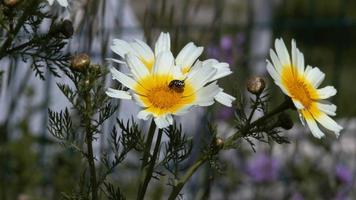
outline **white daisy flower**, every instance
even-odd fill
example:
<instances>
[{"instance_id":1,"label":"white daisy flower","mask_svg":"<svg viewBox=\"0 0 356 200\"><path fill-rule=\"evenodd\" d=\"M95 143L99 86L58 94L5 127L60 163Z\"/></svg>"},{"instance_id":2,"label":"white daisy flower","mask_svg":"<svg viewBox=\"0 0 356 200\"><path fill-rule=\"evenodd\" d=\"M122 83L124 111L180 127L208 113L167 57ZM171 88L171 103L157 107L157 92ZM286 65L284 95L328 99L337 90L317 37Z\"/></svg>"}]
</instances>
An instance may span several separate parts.
<instances>
[{"instance_id":1,"label":"white daisy flower","mask_svg":"<svg viewBox=\"0 0 356 200\"><path fill-rule=\"evenodd\" d=\"M63 7L67 7L68 5L68 1L66 0L55 0ZM54 0L47 0L51 6L52 4L53 6Z\"/></svg>"},{"instance_id":2,"label":"white daisy flower","mask_svg":"<svg viewBox=\"0 0 356 200\"><path fill-rule=\"evenodd\" d=\"M139 58L144 64L148 70L152 69L155 59L161 52L166 51L170 51L170 46L171 42L169 33L161 33L155 45L154 53L151 49L147 44L142 41L137 39L133 42L127 42L123 40L118 39L114 39L113 44L111 48L113 52L124 58L126 54L130 52L132 54ZM194 64L202 53L204 48L202 47L197 47L194 43L190 42L180 51L175 59L175 65L179 68L181 72L181 76L177 77L182 80L184 80ZM214 59L210 59L202 62L203 67L212 67L216 69L217 73L212 77L210 81L213 81L224 77L232 73L228 63L221 63ZM222 88L220 88L221 92L220 92L215 96L215 100L224 105L231 107L232 103L236 98L224 92ZM125 62L120 60L112 59L115 62L125 64Z\"/></svg>"},{"instance_id":3,"label":"white daisy flower","mask_svg":"<svg viewBox=\"0 0 356 200\"><path fill-rule=\"evenodd\" d=\"M305 119L312 133L316 138L320 138L324 136L324 134L320 129L317 122L326 129L334 132L337 137L343 128L334 121L330 116L336 116L336 106L324 100L335 95L337 91L333 86L328 86L318 89L325 77L325 74L318 69L320 68L308 66L305 68L303 55L296 46L295 40L292 40L292 60L290 56L283 40L281 39L275 39L275 48L276 52L271 49L270 51L270 55L272 63L267 59L267 69L276 84L280 87L283 92L291 98L301 117L302 122Z\"/></svg>"},{"instance_id":4,"label":"white daisy flower","mask_svg":"<svg viewBox=\"0 0 356 200\"><path fill-rule=\"evenodd\" d=\"M138 39L133 42L129 42L115 39L111 49L123 58L123 61L117 60L114 62L125 63L132 74L127 75L113 68L110 70L114 79L118 81L130 90L126 91L108 88L107 95L114 98L127 99L132 99L144 109L138 113L138 118L146 120L153 117L157 126L163 128L173 124L173 119L172 115L182 115L189 111L189 109L195 106L208 106L213 104L215 99L228 104L234 98L225 93L221 94L223 90L217 84L216 80L226 75L219 71L226 71L224 64L219 64L216 60L201 61L197 60L199 55L189 59L185 64L189 64L189 70L184 71L179 59L184 59L179 56L175 59L170 50L170 37L168 33L162 33L156 43L154 53L148 45ZM223 65L221 70L216 69L219 65Z\"/></svg>"}]
</instances>

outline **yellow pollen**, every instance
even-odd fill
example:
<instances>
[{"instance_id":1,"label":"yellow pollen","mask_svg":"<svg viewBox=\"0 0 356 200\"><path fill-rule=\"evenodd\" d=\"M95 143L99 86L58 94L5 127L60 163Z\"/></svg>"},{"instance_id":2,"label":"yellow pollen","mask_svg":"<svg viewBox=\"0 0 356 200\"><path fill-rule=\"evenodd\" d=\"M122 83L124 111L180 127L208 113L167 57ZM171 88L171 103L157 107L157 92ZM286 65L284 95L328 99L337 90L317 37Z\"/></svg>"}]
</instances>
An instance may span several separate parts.
<instances>
[{"instance_id":1,"label":"yellow pollen","mask_svg":"<svg viewBox=\"0 0 356 200\"><path fill-rule=\"evenodd\" d=\"M155 75L151 74L139 80L137 85L135 86L134 91L137 93L139 98L148 111L154 114L154 116L158 116L168 114L173 114L194 101L196 97L195 91L190 82L185 80L185 84L184 89L181 93L173 89L169 88L169 83L175 79L170 75Z\"/></svg>"},{"instance_id":2,"label":"yellow pollen","mask_svg":"<svg viewBox=\"0 0 356 200\"><path fill-rule=\"evenodd\" d=\"M307 110L311 109L313 104L318 97L316 89L314 88L304 76L298 74L294 74L297 72L295 70L294 72L292 67L285 67L282 71L282 83L288 91L290 94L292 99L298 100Z\"/></svg>"},{"instance_id":3,"label":"yellow pollen","mask_svg":"<svg viewBox=\"0 0 356 200\"><path fill-rule=\"evenodd\" d=\"M179 93L171 89L166 85L162 85L155 88L150 89L149 94L151 95L147 96L148 100L152 103L153 106L162 109L168 109L175 105L179 102L182 97L182 93Z\"/></svg>"}]
</instances>

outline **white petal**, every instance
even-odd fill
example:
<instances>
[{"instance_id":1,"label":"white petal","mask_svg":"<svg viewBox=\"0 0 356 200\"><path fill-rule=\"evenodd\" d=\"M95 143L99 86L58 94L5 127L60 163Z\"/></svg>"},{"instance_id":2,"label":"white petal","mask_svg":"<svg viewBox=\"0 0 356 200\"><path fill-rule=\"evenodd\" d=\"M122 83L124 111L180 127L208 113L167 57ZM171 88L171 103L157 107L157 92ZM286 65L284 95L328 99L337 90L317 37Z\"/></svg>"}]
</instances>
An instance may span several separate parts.
<instances>
[{"instance_id":1,"label":"white petal","mask_svg":"<svg viewBox=\"0 0 356 200\"><path fill-rule=\"evenodd\" d=\"M236 100L236 98L222 91L220 92L215 96L215 100L224 105L230 107L232 107L232 102Z\"/></svg>"},{"instance_id":2,"label":"white petal","mask_svg":"<svg viewBox=\"0 0 356 200\"><path fill-rule=\"evenodd\" d=\"M294 66L297 70L298 62L298 50L296 46L296 43L294 39L292 39L292 60L293 68Z\"/></svg>"},{"instance_id":3,"label":"white petal","mask_svg":"<svg viewBox=\"0 0 356 200\"><path fill-rule=\"evenodd\" d=\"M213 104L215 96L220 92L222 92L222 89L215 83L217 82L214 82L204 87L197 91L196 95L196 99L194 103L195 105L204 106L209 106Z\"/></svg>"},{"instance_id":4,"label":"white petal","mask_svg":"<svg viewBox=\"0 0 356 200\"><path fill-rule=\"evenodd\" d=\"M170 121L169 121L170 119L165 115L162 116L156 117L155 116L154 120L158 128L160 129L168 127L170 125Z\"/></svg>"},{"instance_id":5,"label":"white petal","mask_svg":"<svg viewBox=\"0 0 356 200\"><path fill-rule=\"evenodd\" d=\"M145 105L144 102L143 102L138 94L133 94L132 96L134 99L136 104L140 106L141 107L148 107L151 105Z\"/></svg>"},{"instance_id":6,"label":"white petal","mask_svg":"<svg viewBox=\"0 0 356 200\"><path fill-rule=\"evenodd\" d=\"M283 93L284 93L288 96L290 96L289 91L288 93L287 87L286 89L282 83L278 81L274 81L274 83L278 86L279 86Z\"/></svg>"},{"instance_id":7,"label":"white petal","mask_svg":"<svg viewBox=\"0 0 356 200\"><path fill-rule=\"evenodd\" d=\"M129 92L120 90L112 89L113 88L108 88L108 89L105 93L109 96L113 98L126 99L130 99L132 98Z\"/></svg>"},{"instance_id":8,"label":"white petal","mask_svg":"<svg viewBox=\"0 0 356 200\"><path fill-rule=\"evenodd\" d=\"M323 112L327 114L327 115L334 116L337 114L335 113L337 108L334 104L326 103L316 103L318 108Z\"/></svg>"},{"instance_id":9,"label":"white petal","mask_svg":"<svg viewBox=\"0 0 356 200\"><path fill-rule=\"evenodd\" d=\"M303 74L304 72L305 65L304 61L304 57L303 53L301 53L297 48L297 58L298 56L297 60L298 66L297 64L298 74Z\"/></svg>"},{"instance_id":10,"label":"white petal","mask_svg":"<svg viewBox=\"0 0 356 200\"><path fill-rule=\"evenodd\" d=\"M135 41L131 43L130 42L132 49L134 49L136 51L140 58L146 61L147 62L153 62L154 60L154 56L153 52L149 46L144 42L140 40L136 39L135 40Z\"/></svg>"},{"instance_id":11,"label":"white petal","mask_svg":"<svg viewBox=\"0 0 356 200\"><path fill-rule=\"evenodd\" d=\"M173 78L177 80L184 80L185 78L185 76L182 72L181 68L177 66L173 66L172 71L171 73L173 74Z\"/></svg>"},{"instance_id":12,"label":"white petal","mask_svg":"<svg viewBox=\"0 0 356 200\"><path fill-rule=\"evenodd\" d=\"M288 51L283 40L281 39L276 39L275 42L275 49L280 61L282 65L282 67L290 66L291 65L290 58Z\"/></svg>"},{"instance_id":13,"label":"white petal","mask_svg":"<svg viewBox=\"0 0 356 200\"><path fill-rule=\"evenodd\" d=\"M49 4L49 5L53 5L54 1L55 0L47 0Z\"/></svg>"},{"instance_id":14,"label":"white petal","mask_svg":"<svg viewBox=\"0 0 356 200\"><path fill-rule=\"evenodd\" d=\"M104 60L110 61L121 64L125 64L126 66L126 62L121 60L111 58L107 58Z\"/></svg>"},{"instance_id":15,"label":"white petal","mask_svg":"<svg viewBox=\"0 0 356 200\"><path fill-rule=\"evenodd\" d=\"M148 110L142 110L137 114L137 118L140 119L147 120L151 118L152 114L152 113L146 111Z\"/></svg>"},{"instance_id":16,"label":"white petal","mask_svg":"<svg viewBox=\"0 0 356 200\"><path fill-rule=\"evenodd\" d=\"M335 95L337 93L336 89L332 86L327 86L323 88L317 90L318 95L320 99L326 99L330 97Z\"/></svg>"},{"instance_id":17,"label":"white petal","mask_svg":"<svg viewBox=\"0 0 356 200\"><path fill-rule=\"evenodd\" d=\"M306 77L315 88L319 87L320 83L321 84L325 77L325 74L324 73L320 71L320 69L316 67L315 68L309 67L312 69L308 70L309 71L305 74L306 76Z\"/></svg>"},{"instance_id":18,"label":"white petal","mask_svg":"<svg viewBox=\"0 0 356 200\"><path fill-rule=\"evenodd\" d=\"M340 132L340 131L344 128L339 125L331 118L327 115L323 113L321 114L317 117L315 118L321 125L327 129L332 131L338 136Z\"/></svg>"},{"instance_id":19,"label":"white petal","mask_svg":"<svg viewBox=\"0 0 356 200\"><path fill-rule=\"evenodd\" d=\"M218 79L222 78L231 74L233 72L230 69L229 65L228 63L218 62L217 60L213 59L210 59L203 61L203 67L208 66L215 68L217 71L215 75L214 75L210 81L214 81Z\"/></svg>"},{"instance_id":20,"label":"white petal","mask_svg":"<svg viewBox=\"0 0 356 200\"><path fill-rule=\"evenodd\" d=\"M314 137L319 138L319 139L323 137L324 135L324 134L319 128L317 124L313 118L307 118L306 121L308 125L310 130Z\"/></svg>"},{"instance_id":21,"label":"white petal","mask_svg":"<svg viewBox=\"0 0 356 200\"><path fill-rule=\"evenodd\" d=\"M183 115L187 113L192 109L192 105L187 105L185 106L179 110L174 113L176 115Z\"/></svg>"},{"instance_id":22,"label":"white petal","mask_svg":"<svg viewBox=\"0 0 356 200\"><path fill-rule=\"evenodd\" d=\"M111 69L110 67L110 72L112 73L113 79L115 79L121 83L128 88L130 88L130 89L134 90L134 88L137 84L137 82L133 79L129 77L121 72L112 67Z\"/></svg>"},{"instance_id":23,"label":"white petal","mask_svg":"<svg viewBox=\"0 0 356 200\"><path fill-rule=\"evenodd\" d=\"M283 67L280 60L279 59L276 54L271 48L270 50L270 54L271 60L273 64L273 66L278 73L281 74L282 69Z\"/></svg>"},{"instance_id":24,"label":"white petal","mask_svg":"<svg viewBox=\"0 0 356 200\"><path fill-rule=\"evenodd\" d=\"M196 66L196 70L195 70L188 74L188 77L186 81L189 81L192 85L194 87L195 91L198 90L210 81L217 71L215 68L211 67L204 67L202 66L202 62L198 61L193 67L194 69Z\"/></svg>"},{"instance_id":25,"label":"white petal","mask_svg":"<svg viewBox=\"0 0 356 200\"><path fill-rule=\"evenodd\" d=\"M59 4L63 7L67 7L68 5L68 1L66 0L57 0Z\"/></svg>"},{"instance_id":26,"label":"white petal","mask_svg":"<svg viewBox=\"0 0 356 200\"><path fill-rule=\"evenodd\" d=\"M118 39L114 39L113 41L113 45L111 46L111 50L115 53L122 57L123 58L125 58L125 55L129 52L133 53L136 51L134 51L129 43L123 40Z\"/></svg>"},{"instance_id":27,"label":"white petal","mask_svg":"<svg viewBox=\"0 0 356 200\"><path fill-rule=\"evenodd\" d=\"M293 103L298 110L300 110L304 109L304 107L301 102L295 99L292 99Z\"/></svg>"},{"instance_id":28,"label":"white petal","mask_svg":"<svg viewBox=\"0 0 356 200\"><path fill-rule=\"evenodd\" d=\"M160 53L167 51L170 51L170 37L169 33L164 33L162 32L159 37L155 45L155 54L156 58Z\"/></svg>"},{"instance_id":29,"label":"white petal","mask_svg":"<svg viewBox=\"0 0 356 200\"><path fill-rule=\"evenodd\" d=\"M167 51L160 53L157 58L154 64L153 71L154 74L170 74L173 69L174 65L174 58L171 52L170 51Z\"/></svg>"},{"instance_id":30,"label":"white petal","mask_svg":"<svg viewBox=\"0 0 356 200\"><path fill-rule=\"evenodd\" d=\"M170 125L173 125L173 119L172 115L166 115L166 118Z\"/></svg>"},{"instance_id":31,"label":"white petal","mask_svg":"<svg viewBox=\"0 0 356 200\"><path fill-rule=\"evenodd\" d=\"M274 81L280 82L281 78L281 77L272 65L268 59L267 61L267 70L271 77L272 77Z\"/></svg>"},{"instance_id":32,"label":"white petal","mask_svg":"<svg viewBox=\"0 0 356 200\"><path fill-rule=\"evenodd\" d=\"M182 69L186 68L190 68L197 59L202 53L204 48L202 47L198 47L191 42L190 42L180 51L176 58L176 65L182 68Z\"/></svg>"},{"instance_id":33,"label":"white petal","mask_svg":"<svg viewBox=\"0 0 356 200\"><path fill-rule=\"evenodd\" d=\"M140 59L135 56L131 53L127 53L126 56L126 60L127 64L137 81L138 80L150 74L146 66L142 63Z\"/></svg>"},{"instance_id":34,"label":"white petal","mask_svg":"<svg viewBox=\"0 0 356 200\"><path fill-rule=\"evenodd\" d=\"M304 73L304 74L308 74L311 69L312 71L312 67L308 65L305 70Z\"/></svg>"}]
</instances>

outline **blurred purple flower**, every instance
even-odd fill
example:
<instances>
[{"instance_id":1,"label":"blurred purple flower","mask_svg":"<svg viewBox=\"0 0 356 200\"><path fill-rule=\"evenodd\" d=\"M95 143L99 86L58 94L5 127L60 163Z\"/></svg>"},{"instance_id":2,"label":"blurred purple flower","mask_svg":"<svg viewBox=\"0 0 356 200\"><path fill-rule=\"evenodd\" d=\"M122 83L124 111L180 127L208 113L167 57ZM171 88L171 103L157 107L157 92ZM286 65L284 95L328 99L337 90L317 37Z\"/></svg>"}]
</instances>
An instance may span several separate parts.
<instances>
[{"instance_id":1,"label":"blurred purple flower","mask_svg":"<svg viewBox=\"0 0 356 200\"><path fill-rule=\"evenodd\" d=\"M247 171L248 174L254 182L260 183L263 182L268 182L272 181L277 180L280 167L278 160L268 155L263 153L255 156L248 162Z\"/></svg>"},{"instance_id":2,"label":"blurred purple flower","mask_svg":"<svg viewBox=\"0 0 356 200\"><path fill-rule=\"evenodd\" d=\"M231 119L234 114L234 109L230 107L225 107L225 106L220 109L219 110L217 113L217 119L223 121L225 121Z\"/></svg>"},{"instance_id":3,"label":"blurred purple flower","mask_svg":"<svg viewBox=\"0 0 356 200\"><path fill-rule=\"evenodd\" d=\"M215 59L219 59L220 57L219 51L220 51L218 47L217 49L217 47L213 45L209 45L207 48L207 53L208 57L215 58Z\"/></svg>"},{"instance_id":4,"label":"blurred purple flower","mask_svg":"<svg viewBox=\"0 0 356 200\"><path fill-rule=\"evenodd\" d=\"M338 191L334 197L333 200L346 200L347 198L347 194L346 193L342 191Z\"/></svg>"},{"instance_id":5,"label":"blurred purple flower","mask_svg":"<svg viewBox=\"0 0 356 200\"><path fill-rule=\"evenodd\" d=\"M220 40L220 48L223 50L227 51L231 51L233 47L233 38L230 36L223 36Z\"/></svg>"},{"instance_id":6,"label":"blurred purple flower","mask_svg":"<svg viewBox=\"0 0 356 200\"><path fill-rule=\"evenodd\" d=\"M304 200L303 196L298 192L296 192L292 195L291 200Z\"/></svg>"},{"instance_id":7,"label":"blurred purple flower","mask_svg":"<svg viewBox=\"0 0 356 200\"><path fill-rule=\"evenodd\" d=\"M335 170L335 175L338 181L342 184L346 185L350 185L352 182L352 171L346 166L342 164L337 164Z\"/></svg>"},{"instance_id":8,"label":"blurred purple flower","mask_svg":"<svg viewBox=\"0 0 356 200\"><path fill-rule=\"evenodd\" d=\"M229 63L231 66L233 63L233 59L234 61L233 54L233 50L234 42L232 37L230 36L223 36L220 40L221 56L223 57L224 61L225 62Z\"/></svg>"}]
</instances>

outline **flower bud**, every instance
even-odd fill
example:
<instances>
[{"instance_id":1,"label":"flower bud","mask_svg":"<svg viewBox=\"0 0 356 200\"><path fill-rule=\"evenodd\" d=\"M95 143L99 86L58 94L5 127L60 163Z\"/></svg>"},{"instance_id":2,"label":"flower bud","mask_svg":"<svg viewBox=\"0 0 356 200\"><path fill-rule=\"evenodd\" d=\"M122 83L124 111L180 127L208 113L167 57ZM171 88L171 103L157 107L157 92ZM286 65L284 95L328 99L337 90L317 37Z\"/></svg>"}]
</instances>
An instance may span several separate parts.
<instances>
[{"instance_id":1,"label":"flower bud","mask_svg":"<svg viewBox=\"0 0 356 200\"><path fill-rule=\"evenodd\" d=\"M89 67L91 60L90 62L90 57L86 54L82 53L82 54L77 55L72 58L71 63L71 68L76 71L82 72L83 71L88 67Z\"/></svg>"},{"instance_id":2,"label":"flower bud","mask_svg":"<svg viewBox=\"0 0 356 200\"><path fill-rule=\"evenodd\" d=\"M255 95L258 95L262 93L265 88L266 84L264 79L258 76L255 76L248 79L247 84L247 90L251 93Z\"/></svg>"},{"instance_id":3,"label":"flower bud","mask_svg":"<svg viewBox=\"0 0 356 200\"><path fill-rule=\"evenodd\" d=\"M224 146L224 141L223 139L219 137L215 137L212 142L212 147L216 149L217 150L219 150L223 148Z\"/></svg>"},{"instance_id":4,"label":"flower bud","mask_svg":"<svg viewBox=\"0 0 356 200\"><path fill-rule=\"evenodd\" d=\"M73 23L69 20L64 20L61 25L60 31L67 39L71 37L72 36L74 32Z\"/></svg>"},{"instance_id":5,"label":"flower bud","mask_svg":"<svg viewBox=\"0 0 356 200\"><path fill-rule=\"evenodd\" d=\"M288 114L283 112L284 113L281 113L278 117L278 125L282 128L286 130L288 130L292 128L293 126L293 122L291 118Z\"/></svg>"},{"instance_id":6,"label":"flower bud","mask_svg":"<svg viewBox=\"0 0 356 200\"><path fill-rule=\"evenodd\" d=\"M4 4L7 6L11 7L17 5L15 4L19 3L20 0L4 0Z\"/></svg>"}]
</instances>

